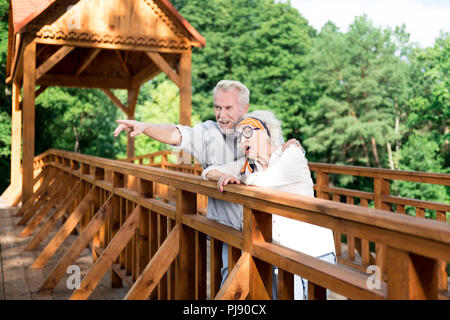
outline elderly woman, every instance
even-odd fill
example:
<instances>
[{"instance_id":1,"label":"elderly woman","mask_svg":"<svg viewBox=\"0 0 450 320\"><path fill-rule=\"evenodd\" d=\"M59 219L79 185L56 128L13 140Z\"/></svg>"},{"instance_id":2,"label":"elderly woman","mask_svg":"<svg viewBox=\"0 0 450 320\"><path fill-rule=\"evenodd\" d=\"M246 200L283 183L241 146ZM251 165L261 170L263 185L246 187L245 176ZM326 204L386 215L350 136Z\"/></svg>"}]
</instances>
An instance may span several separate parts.
<instances>
[{"instance_id":1,"label":"elderly woman","mask_svg":"<svg viewBox=\"0 0 450 320\"><path fill-rule=\"evenodd\" d=\"M245 152L245 157L227 164L210 166L202 172L203 179L218 181L218 189L222 192L223 186L229 183L242 183L314 197L313 183L307 161L301 149L297 146L291 145L283 152L281 146L282 139L281 124L270 111L260 110L249 114L240 121L237 126L238 141ZM272 223L272 242L276 243L332 263L336 263L333 235L330 229L279 216L273 214ZM295 275L295 299L307 298L307 280Z\"/></svg>"}]
</instances>

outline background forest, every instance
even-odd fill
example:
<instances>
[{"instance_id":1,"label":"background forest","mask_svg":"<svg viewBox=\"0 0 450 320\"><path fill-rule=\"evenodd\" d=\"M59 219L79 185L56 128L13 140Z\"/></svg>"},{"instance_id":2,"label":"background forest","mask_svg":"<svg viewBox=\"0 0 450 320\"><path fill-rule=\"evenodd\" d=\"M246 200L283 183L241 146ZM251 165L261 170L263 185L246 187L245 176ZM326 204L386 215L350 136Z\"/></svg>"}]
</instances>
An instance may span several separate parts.
<instances>
[{"instance_id":1,"label":"background forest","mask_svg":"<svg viewBox=\"0 0 450 320\"><path fill-rule=\"evenodd\" d=\"M214 118L212 103L212 89L220 79L236 79L247 85L251 92L251 109L271 109L283 122L284 139L294 138L299 139L306 150L309 161L416 171L450 173L449 123L450 115L450 34L441 33L432 47L421 48L410 41L406 26L399 26L393 29L375 26L367 16L357 16L347 32L341 32L331 20L320 30L315 30L301 14L288 3L271 0L171 0L173 4L188 21L206 38L207 44L204 49L195 48L192 56L193 124ZM114 139L115 120L126 117L101 91L63 88L48 88L36 100L36 155L51 147L111 158L124 157L126 153L126 135ZM8 20L8 0L0 0L0 194L9 184L10 167L11 87L5 84ZM136 110L136 119L156 123L177 123L179 102L178 88L161 74L141 88ZM397 182L390 187L393 194L419 199L450 203L450 187ZM332 183L338 186L371 191L371 182L364 179L345 176L335 176ZM168 148L162 144L140 136L136 140L136 155L148 153ZM117 96L126 102L126 92L115 90Z\"/></svg>"}]
</instances>

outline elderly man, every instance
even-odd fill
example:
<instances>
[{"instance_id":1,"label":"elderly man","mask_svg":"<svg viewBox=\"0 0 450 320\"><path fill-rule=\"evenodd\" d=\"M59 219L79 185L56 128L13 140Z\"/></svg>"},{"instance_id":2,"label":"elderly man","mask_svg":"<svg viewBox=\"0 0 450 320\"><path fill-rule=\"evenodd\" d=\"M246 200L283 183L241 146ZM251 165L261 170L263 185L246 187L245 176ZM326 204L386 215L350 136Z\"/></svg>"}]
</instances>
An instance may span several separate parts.
<instances>
[{"instance_id":1,"label":"elderly man","mask_svg":"<svg viewBox=\"0 0 450 320\"><path fill-rule=\"evenodd\" d=\"M116 120L119 124L114 133L115 137L123 130L129 131L131 138L143 133L154 139L181 149L186 152L191 154L201 162L203 168L213 165L219 165L234 161L244 156L243 151L238 148L236 138L234 134L235 127L238 122L248 111L250 93L247 87L238 81L223 80L218 82L213 91L216 122L209 120L192 127L169 124L153 124L131 120ZM208 198L207 217L226 225L241 230L242 226L242 206L237 204L213 198ZM222 285L228 274L228 246L224 243L222 253L223 266L222 271ZM284 147L291 143L300 143L292 138Z\"/></svg>"}]
</instances>

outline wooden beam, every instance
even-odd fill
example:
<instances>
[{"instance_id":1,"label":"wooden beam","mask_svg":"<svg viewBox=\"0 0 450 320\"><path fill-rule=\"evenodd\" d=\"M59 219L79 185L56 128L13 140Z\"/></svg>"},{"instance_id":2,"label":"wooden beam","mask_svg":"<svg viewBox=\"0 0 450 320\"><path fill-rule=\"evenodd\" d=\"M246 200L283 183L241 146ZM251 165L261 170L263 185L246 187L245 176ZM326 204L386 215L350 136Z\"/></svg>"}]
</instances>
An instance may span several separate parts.
<instances>
[{"instance_id":1,"label":"wooden beam","mask_svg":"<svg viewBox=\"0 0 450 320\"><path fill-rule=\"evenodd\" d=\"M23 91L23 123L26 124L23 128L23 156L22 165L23 169L22 174L22 203L25 203L28 198L33 194L33 175L34 165L33 165L35 149L35 96L36 62L36 43L32 40L27 39L24 44L25 45L24 58L23 62L26 68L24 68Z\"/></svg>"},{"instance_id":2,"label":"wooden beam","mask_svg":"<svg viewBox=\"0 0 450 320\"><path fill-rule=\"evenodd\" d=\"M30 268L40 268L44 267L48 260L54 255L57 250L74 229L88 210L91 204L94 200L95 188L91 188L83 199L69 217L63 225L34 262Z\"/></svg>"},{"instance_id":3,"label":"wooden beam","mask_svg":"<svg viewBox=\"0 0 450 320\"><path fill-rule=\"evenodd\" d=\"M20 236L25 237L29 236L39 225L42 220L46 217L48 213L53 207L56 204L62 200L65 192L66 192L69 186L69 183L72 178L68 175L64 180L60 180L54 194L40 209L37 215L34 216L20 234Z\"/></svg>"},{"instance_id":4,"label":"wooden beam","mask_svg":"<svg viewBox=\"0 0 450 320\"><path fill-rule=\"evenodd\" d=\"M36 80L38 80L42 75L46 73L72 51L76 47L68 46L64 46L59 49L49 58L38 67L36 71Z\"/></svg>"},{"instance_id":5,"label":"wooden beam","mask_svg":"<svg viewBox=\"0 0 450 320\"><path fill-rule=\"evenodd\" d=\"M147 300L151 293L157 285L164 274L178 255L179 249L179 242L180 228L178 224L169 234L154 256L147 265L142 273L136 281L123 300Z\"/></svg>"},{"instance_id":6,"label":"wooden beam","mask_svg":"<svg viewBox=\"0 0 450 320\"><path fill-rule=\"evenodd\" d=\"M43 205L44 205L48 198L48 197L52 197L56 191L56 188L63 173L62 171L57 174L57 175L52 183L44 195L39 198L37 202L33 204L33 205L30 209L26 211L22 217L18 222L17 225L26 225L28 222L34 215L39 208Z\"/></svg>"},{"instance_id":7,"label":"wooden beam","mask_svg":"<svg viewBox=\"0 0 450 320\"><path fill-rule=\"evenodd\" d=\"M48 88L48 86L43 86L41 85L37 91L36 89L35 98L36 98Z\"/></svg>"},{"instance_id":8,"label":"wooden beam","mask_svg":"<svg viewBox=\"0 0 450 320\"><path fill-rule=\"evenodd\" d=\"M54 177L47 177L38 189L33 194L27 201L27 202L23 204L19 211L15 214L16 218L21 216L28 210L32 207L35 202L35 200L40 198L44 192L48 189L49 186L51 181L53 181Z\"/></svg>"},{"instance_id":9,"label":"wooden beam","mask_svg":"<svg viewBox=\"0 0 450 320\"><path fill-rule=\"evenodd\" d=\"M86 57L85 57L80 66L76 72L75 75L78 76L86 69L99 53L100 53L101 49L97 48L93 48L93 50L92 48Z\"/></svg>"},{"instance_id":10,"label":"wooden beam","mask_svg":"<svg viewBox=\"0 0 450 320\"><path fill-rule=\"evenodd\" d=\"M80 300L87 299L103 277L107 270L110 269L114 261L125 247L130 240L134 235L136 230L139 226L140 211L141 207L137 206L122 226L120 230L105 249L92 268L91 268L82 282L80 288L75 291L70 298L70 300Z\"/></svg>"},{"instance_id":11,"label":"wooden beam","mask_svg":"<svg viewBox=\"0 0 450 320\"><path fill-rule=\"evenodd\" d=\"M191 52L189 51L182 54L180 60L180 87L179 85L180 91L180 124L182 125L191 126L191 115L192 111L191 102L191 81L192 83L191 74Z\"/></svg>"},{"instance_id":12,"label":"wooden beam","mask_svg":"<svg viewBox=\"0 0 450 320\"><path fill-rule=\"evenodd\" d=\"M112 195L105 202L101 208L99 209L83 231L79 235L74 243L61 259L47 278L39 291L42 292L48 292L53 290L65 274L68 267L75 262L82 252L89 244L91 240L99 231L106 221L112 214L112 204L113 206Z\"/></svg>"},{"instance_id":13,"label":"wooden beam","mask_svg":"<svg viewBox=\"0 0 450 320\"><path fill-rule=\"evenodd\" d=\"M63 200L62 202L55 211L52 215L44 224L36 234L30 241L26 246L24 250L33 250L37 248L40 243L47 235L51 230L60 218L61 219L64 215L64 214L71 204L72 204L76 197L80 195L82 184L80 180L76 184Z\"/></svg>"},{"instance_id":14,"label":"wooden beam","mask_svg":"<svg viewBox=\"0 0 450 320\"><path fill-rule=\"evenodd\" d=\"M127 115L128 115L130 111L129 110L114 94L111 90L107 89L102 89L102 90L115 105L119 108Z\"/></svg>"},{"instance_id":15,"label":"wooden beam","mask_svg":"<svg viewBox=\"0 0 450 320\"><path fill-rule=\"evenodd\" d=\"M126 77L131 77L131 74L126 64L126 63L122 57L122 56L119 50L114 50L115 53L121 65L123 72Z\"/></svg>"},{"instance_id":16,"label":"wooden beam","mask_svg":"<svg viewBox=\"0 0 450 320\"><path fill-rule=\"evenodd\" d=\"M21 160L22 138L22 111L20 107L20 86L17 82L13 82L12 87L12 101L11 124L11 176L10 183L17 188L21 183Z\"/></svg>"},{"instance_id":17,"label":"wooden beam","mask_svg":"<svg viewBox=\"0 0 450 320\"><path fill-rule=\"evenodd\" d=\"M229 274L224 284L217 294L214 299L217 300L242 300L246 299L249 293L249 283L250 277L249 273L250 267L250 255L248 252L244 252L238 261L233 269Z\"/></svg>"},{"instance_id":18,"label":"wooden beam","mask_svg":"<svg viewBox=\"0 0 450 320\"><path fill-rule=\"evenodd\" d=\"M179 88L181 88L182 82L179 74L174 70L172 68L169 64L159 53L155 52L146 52L147 56L168 76L168 78L172 80Z\"/></svg>"},{"instance_id":19,"label":"wooden beam","mask_svg":"<svg viewBox=\"0 0 450 320\"><path fill-rule=\"evenodd\" d=\"M153 78L162 72L161 70L156 67L152 64L149 64L134 75L131 81L131 85L134 86L139 86Z\"/></svg>"},{"instance_id":20,"label":"wooden beam","mask_svg":"<svg viewBox=\"0 0 450 320\"><path fill-rule=\"evenodd\" d=\"M252 300L269 300L272 293L268 293L267 284L265 284L263 278L260 273L255 263L254 259L251 256L249 259L249 294L248 298ZM273 286L270 286L270 290L271 288Z\"/></svg>"},{"instance_id":21,"label":"wooden beam","mask_svg":"<svg viewBox=\"0 0 450 320\"><path fill-rule=\"evenodd\" d=\"M44 74L37 82L38 85L53 86L58 86L80 88L97 88L120 89L127 89L130 87L130 83L129 79L119 78L88 76L59 75L54 75Z\"/></svg>"}]
</instances>

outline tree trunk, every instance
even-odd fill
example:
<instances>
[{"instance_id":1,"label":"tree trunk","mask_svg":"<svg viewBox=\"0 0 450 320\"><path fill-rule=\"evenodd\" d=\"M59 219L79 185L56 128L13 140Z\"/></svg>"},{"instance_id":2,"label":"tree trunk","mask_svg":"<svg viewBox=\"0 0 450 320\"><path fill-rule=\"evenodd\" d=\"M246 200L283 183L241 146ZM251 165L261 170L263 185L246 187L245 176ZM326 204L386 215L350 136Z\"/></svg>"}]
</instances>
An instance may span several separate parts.
<instances>
[{"instance_id":1,"label":"tree trunk","mask_svg":"<svg viewBox=\"0 0 450 320\"><path fill-rule=\"evenodd\" d=\"M389 161L389 165L391 170L395 170L394 162L393 159L391 146L390 142L386 142L387 149Z\"/></svg>"},{"instance_id":2,"label":"tree trunk","mask_svg":"<svg viewBox=\"0 0 450 320\"><path fill-rule=\"evenodd\" d=\"M380 168L380 164L378 155L377 150L376 142L374 138L375 137L371 137L371 140L373 152L376 164L378 168Z\"/></svg>"}]
</instances>

